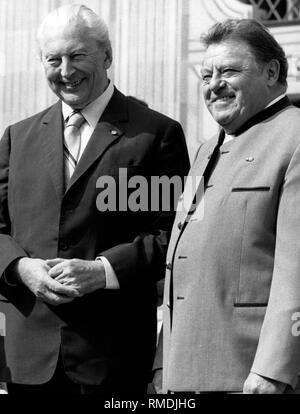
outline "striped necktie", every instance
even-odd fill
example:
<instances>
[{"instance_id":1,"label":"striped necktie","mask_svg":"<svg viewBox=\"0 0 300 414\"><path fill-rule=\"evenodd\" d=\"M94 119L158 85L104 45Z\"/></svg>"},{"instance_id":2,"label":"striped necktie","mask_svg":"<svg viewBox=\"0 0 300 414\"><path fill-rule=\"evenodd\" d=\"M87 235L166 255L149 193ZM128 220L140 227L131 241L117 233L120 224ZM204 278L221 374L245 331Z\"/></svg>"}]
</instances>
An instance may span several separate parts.
<instances>
[{"instance_id":1,"label":"striped necktie","mask_svg":"<svg viewBox=\"0 0 300 414\"><path fill-rule=\"evenodd\" d=\"M65 186L67 187L76 167L78 160L80 152L81 142L81 136L80 127L84 124L85 120L82 114L78 111L74 111L68 118L66 124L64 134L64 148L65 170Z\"/></svg>"}]
</instances>

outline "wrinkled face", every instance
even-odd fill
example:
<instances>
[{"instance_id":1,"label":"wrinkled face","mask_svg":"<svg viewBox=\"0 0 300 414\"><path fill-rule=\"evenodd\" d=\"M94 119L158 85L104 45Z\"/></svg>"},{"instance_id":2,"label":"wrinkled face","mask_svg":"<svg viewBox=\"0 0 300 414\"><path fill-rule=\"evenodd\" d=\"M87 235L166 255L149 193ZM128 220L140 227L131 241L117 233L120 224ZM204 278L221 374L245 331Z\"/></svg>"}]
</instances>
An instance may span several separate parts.
<instances>
[{"instance_id":1,"label":"wrinkled face","mask_svg":"<svg viewBox=\"0 0 300 414\"><path fill-rule=\"evenodd\" d=\"M227 133L233 133L249 119L264 108L270 102L270 92L267 83L267 77L268 77L266 65L259 65L256 60L249 46L245 43L232 40L228 40L217 44L210 45L206 51L203 67L201 72L203 81L203 90L205 102L214 119L224 128Z\"/></svg>"},{"instance_id":2,"label":"wrinkled face","mask_svg":"<svg viewBox=\"0 0 300 414\"><path fill-rule=\"evenodd\" d=\"M81 30L74 28L69 30L55 30L51 33L46 34L41 45L41 57L47 79L50 87L59 98L74 109L81 109L101 95L108 85L107 70L110 67L112 59L110 48L100 47L96 40L88 36Z\"/></svg>"}]
</instances>

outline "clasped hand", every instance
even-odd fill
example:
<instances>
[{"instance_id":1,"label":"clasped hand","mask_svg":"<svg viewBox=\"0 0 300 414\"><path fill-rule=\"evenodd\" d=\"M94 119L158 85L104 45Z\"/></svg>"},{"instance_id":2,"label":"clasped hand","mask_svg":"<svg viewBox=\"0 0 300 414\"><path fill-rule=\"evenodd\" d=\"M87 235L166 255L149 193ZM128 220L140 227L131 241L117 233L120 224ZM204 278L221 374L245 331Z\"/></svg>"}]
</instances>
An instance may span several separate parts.
<instances>
[{"instance_id":1,"label":"clasped hand","mask_svg":"<svg viewBox=\"0 0 300 414\"><path fill-rule=\"evenodd\" d=\"M81 296L99 289L105 288L106 283L104 267L101 261L92 261L77 259L66 259L56 258L58 259L46 260L46 263L50 269L48 275L64 286L71 288L78 292L78 295Z\"/></svg>"},{"instance_id":2,"label":"clasped hand","mask_svg":"<svg viewBox=\"0 0 300 414\"><path fill-rule=\"evenodd\" d=\"M101 288L105 288L106 283L104 267L101 261L91 261L76 259L67 260L58 258L51 260L34 259L25 257L14 262L10 269L15 278L23 283L36 297L49 304L55 306L68 303L77 298Z\"/></svg>"}]
</instances>

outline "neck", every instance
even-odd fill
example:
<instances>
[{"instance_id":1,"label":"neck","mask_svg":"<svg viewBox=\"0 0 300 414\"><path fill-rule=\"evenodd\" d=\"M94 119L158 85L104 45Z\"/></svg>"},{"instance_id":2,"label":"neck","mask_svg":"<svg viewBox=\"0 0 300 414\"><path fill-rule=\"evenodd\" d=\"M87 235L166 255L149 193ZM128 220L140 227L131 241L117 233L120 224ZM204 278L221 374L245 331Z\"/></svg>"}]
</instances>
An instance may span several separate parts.
<instances>
[{"instance_id":1,"label":"neck","mask_svg":"<svg viewBox=\"0 0 300 414\"><path fill-rule=\"evenodd\" d=\"M286 87L282 85L282 86L278 88L270 94L268 101L266 104L264 108L265 108L272 103L272 101L276 100L278 97L286 93Z\"/></svg>"},{"instance_id":2,"label":"neck","mask_svg":"<svg viewBox=\"0 0 300 414\"><path fill-rule=\"evenodd\" d=\"M229 128L227 129L225 125L223 128L228 135L236 135L239 130L245 125L252 122L250 121L260 115L260 113L261 113L270 106L273 106L273 101L275 101L274 104L276 103L276 99L280 97L286 93L286 87L282 85L281 87L277 87L275 91L270 91L270 93L266 99L262 103L261 101L260 109L250 118L246 121L240 126L236 128L236 127L231 129Z\"/></svg>"},{"instance_id":3,"label":"neck","mask_svg":"<svg viewBox=\"0 0 300 414\"><path fill-rule=\"evenodd\" d=\"M291 104L287 96L283 97L283 98L259 112L249 119L242 125L236 130L234 132L230 132L225 130L227 134L229 134L237 136L244 132L248 129L257 124L264 121L278 112L282 110L286 107L291 105ZM279 96L281 95L276 95Z\"/></svg>"}]
</instances>

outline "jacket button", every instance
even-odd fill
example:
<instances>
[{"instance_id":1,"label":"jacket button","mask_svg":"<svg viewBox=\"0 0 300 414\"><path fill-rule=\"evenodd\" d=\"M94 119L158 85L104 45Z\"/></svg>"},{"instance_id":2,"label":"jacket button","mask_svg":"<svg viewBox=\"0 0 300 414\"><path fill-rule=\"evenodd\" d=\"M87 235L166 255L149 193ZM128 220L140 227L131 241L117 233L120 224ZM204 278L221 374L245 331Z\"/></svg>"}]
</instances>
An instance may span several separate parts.
<instances>
[{"instance_id":1,"label":"jacket button","mask_svg":"<svg viewBox=\"0 0 300 414\"><path fill-rule=\"evenodd\" d=\"M178 229L181 230L183 226L182 222L179 222L177 225Z\"/></svg>"},{"instance_id":2,"label":"jacket button","mask_svg":"<svg viewBox=\"0 0 300 414\"><path fill-rule=\"evenodd\" d=\"M254 157L247 157L246 160L248 162L253 162L254 161Z\"/></svg>"},{"instance_id":3,"label":"jacket button","mask_svg":"<svg viewBox=\"0 0 300 414\"><path fill-rule=\"evenodd\" d=\"M60 242L59 246L60 250L64 251L68 250L69 247L68 244L64 242Z\"/></svg>"},{"instance_id":4,"label":"jacket button","mask_svg":"<svg viewBox=\"0 0 300 414\"><path fill-rule=\"evenodd\" d=\"M171 262L167 261L166 265L166 269L168 270L172 270L172 267Z\"/></svg>"}]
</instances>

